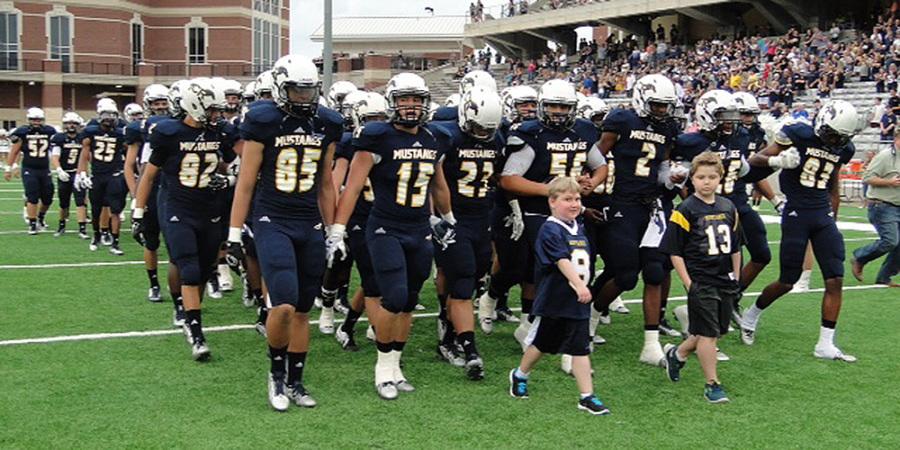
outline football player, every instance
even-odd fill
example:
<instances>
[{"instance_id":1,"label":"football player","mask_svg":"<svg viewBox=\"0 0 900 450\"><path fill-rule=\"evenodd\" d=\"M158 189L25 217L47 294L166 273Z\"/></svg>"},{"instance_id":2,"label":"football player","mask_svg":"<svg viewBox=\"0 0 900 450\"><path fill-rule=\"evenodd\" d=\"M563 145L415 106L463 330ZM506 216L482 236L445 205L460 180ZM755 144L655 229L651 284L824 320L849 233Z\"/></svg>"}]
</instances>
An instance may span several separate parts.
<instances>
[{"instance_id":1,"label":"football player","mask_svg":"<svg viewBox=\"0 0 900 450\"><path fill-rule=\"evenodd\" d=\"M126 122L129 124L136 122L140 123L145 118L145 114L144 107L136 103L129 103L123 110Z\"/></svg>"},{"instance_id":2,"label":"football player","mask_svg":"<svg viewBox=\"0 0 900 450\"><path fill-rule=\"evenodd\" d=\"M57 173L58 195L60 210L59 226L55 236L60 236L65 232L71 201L74 195L80 238L85 239L89 238L86 231L87 216L85 199L86 191L74 189L74 180L82 147L82 143L78 136L84 123L83 119L76 113L68 112L62 117L63 131L54 135L51 139L51 152L54 169Z\"/></svg>"},{"instance_id":3,"label":"football player","mask_svg":"<svg viewBox=\"0 0 900 450\"><path fill-rule=\"evenodd\" d=\"M341 112L346 119L348 117L344 113L345 97L349 94L358 90L358 89L352 82L346 81L336 81L330 88L326 98L328 107L336 111Z\"/></svg>"},{"instance_id":4,"label":"football player","mask_svg":"<svg viewBox=\"0 0 900 450\"><path fill-rule=\"evenodd\" d=\"M615 175L610 196L610 208L607 215L608 252L613 256L609 269L600 274L596 283L601 287L594 298L595 309L604 310L618 296L636 286L638 273L642 272L645 285L643 299L645 340L639 361L656 366L661 365L664 357L659 341L659 319L662 284L665 278L665 259L656 247L665 220L662 216L658 179L661 164L668 156L678 131L671 119L676 103L675 87L669 79L659 74L643 76L635 84L632 99L633 109L615 109L605 117L599 147L604 155L612 154L615 161ZM655 236L643 245L645 233ZM647 233L649 226L653 226L654 233Z\"/></svg>"},{"instance_id":5,"label":"football player","mask_svg":"<svg viewBox=\"0 0 900 450\"><path fill-rule=\"evenodd\" d=\"M224 207L217 192L223 184L220 166L234 159L230 139L219 130L218 122L225 107L224 93L207 78L196 78L180 86L180 107L185 118L164 120L156 125L149 136L151 152L148 164L144 167L137 193L136 206L133 215L133 234L138 243L145 245L143 220L155 179L161 170L166 180L166 202L164 212L167 243L171 252L170 256L179 271L186 320L184 330L191 346L192 358L196 361L207 361L211 354L202 329L201 299L203 286L212 273L223 238L220 224Z\"/></svg>"},{"instance_id":6,"label":"football player","mask_svg":"<svg viewBox=\"0 0 900 450\"><path fill-rule=\"evenodd\" d=\"M439 126L425 123L428 117L430 93L423 79L416 74L402 73L393 77L386 86L389 122L370 122L353 140L355 151L346 187L340 198L335 220L326 242L328 258L333 261L345 257L344 232L367 179L371 182L375 197L365 232L381 297L381 310L367 310L374 325L378 355L375 371L375 386L379 397L389 400L397 398L399 391L408 392L415 389L404 376L400 366L400 359L409 335L413 311L421 288L430 273L433 250L429 234L450 246L455 221L450 206L449 191L442 170L442 160L449 143L450 135ZM435 210L444 217L429 229L430 206L428 199L432 195Z\"/></svg>"},{"instance_id":7,"label":"football player","mask_svg":"<svg viewBox=\"0 0 900 450\"><path fill-rule=\"evenodd\" d=\"M317 106L320 84L316 66L309 59L296 55L288 55L279 59L272 68L274 102L251 107L239 128L243 140L241 168L230 221L228 245L233 255L241 246L241 232L253 197L253 230L258 258L268 290L269 313L266 325L270 368L268 376L268 400L276 411L285 411L292 401L300 407L314 407L317 403L303 385L303 375L309 344L309 312L319 291L326 262L323 227L332 224L337 195L330 175L335 145L340 139L343 128L341 116L330 109Z\"/></svg>"},{"instance_id":8,"label":"football player","mask_svg":"<svg viewBox=\"0 0 900 450\"><path fill-rule=\"evenodd\" d=\"M459 99L473 87L480 86L488 90L497 93L497 88L496 81L490 73L482 70L474 70L469 72L459 81L458 92ZM432 121L448 121L452 122L458 120L458 113L459 109L458 105L447 105L442 107L438 107L432 111L433 114L431 118Z\"/></svg>"},{"instance_id":9,"label":"football player","mask_svg":"<svg viewBox=\"0 0 900 450\"><path fill-rule=\"evenodd\" d=\"M511 127L506 144L507 158L500 179L500 186L511 194L517 196L523 212L524 234L528 250L522 292L522 319L514 334L518 342L525 348L525 341L531 326L531 311L535 296L534 273L534 244L540 228L550 214L547 196L548 182L559 176L577 177L585 194L591 192L606 178L607 168L605 159L596 146L598 134L593 124L576 116L577 99L575 88L568 82L556 79L544 83L539 90L537 118Z\"/></svg>"},{"instance_id":10,"label":"football player","mask_svg":"<svg viewBox=\"0 0 900 450\"><path fill-rule=\"evenodd\" d=\"M7 161L8 168L12 168L17 160L20 150L22 154L21 175L25 193L28 224L28 234L33 235L37 234L39 229L46 229L45 216L53 199L54 189L50 171L50 140L57 133L53 127L45 124L45 115L43 110L39 108L29 108L26 113L29 124L15 129L10 136L11 146ZM6 181L10 181L13 171L7 170L5 177Z\"/></svg>"},{"instance_id":11,"label":"football player","mask_svg":"<svg viewBox=\"0 0 900 450\"><path fill-rule=\"evenodd\" d=\"M784 126L776 135L773 143L750 159L750 163L756 166L780 169L779 183L788 200L782 215L779 278L764 289L754 304L745 311L740 322L742 341L749 346L754 343L759 318L763 311L779 298L790 291L794 283L799 279L807 243L811 241L814 253L821 269L825 285L821 314L820 336L813 353L817 358L855 362L856 358L841 351L834 343L835 330L841 307L845 251L843 237L835 223L840 201L839 174L842 166L851 160L856 150L850 140L858 131L859 117L855 108L846 101L836 100L825 104L816 116L813 126L800 122Z\"/></svg>"},{"instance_id":12,"label":"football player","mask_svg":"<svg viewBox=\"0 0 900 450\"><path fill-rule=\"evenodd\" d=\"M254 85L254 93L256 98L253 102L248 104L248 108L252 107L254 103L265 100L268 101L273 101L274 78L270 70L262 72L258 75Z\"/></svg>"},{"instance_id":13,"label":"football player","mask_svg":"<svg viewBox=\"0 0 900 450\"><path fill-rule=\"evenodd\" d=\"M159 122L169 117L168 88L159 84L150 84L143 91L143 107L151 116L146 119L135 120L129 123L125 130L125 141L127 148L124 167L125 181L132 198L136 199L138 176L149 159L149 140L148 135ZM160 245L160 230L158 218L157 200L159 183L155 182L148 198L148 202L144 213L144 234L145 242L143 254L144 263L150 285L147 298L150 302L161 302L160 285L158 279L158 256L157 251Z\"/></svg>"},{"instance_id":14,"label":"football player","mask_svg":"<svg viewBox=\"0 0 900 450\"><path fill-rule=\"evenodd\" d=\"M436 245L435 256L438 268L438 295L446 298L445 335L439 345L439 353L449 361L453 359L448 349L456 345L463 349L465 370L468 379L479 380L484 377L484 365L475 343L472 297L478 280L487 275L491 262L490 220L493 201L490 194L489 179L494 175L494 163L503 143L498 139L497 132L502 116L502 108L499 96L495 92L481 86L474 86L461 96L459 118L456 122L436 122L451 134L452 141L443 163L444 174L451 194L451 202L457 217L455 244L445 247ZM450 330L454 331L456 342L449 342Z\"/></svg>"},{"instance_id":15,"label":"football player","mask_svg":"<svg viewBox=\"0 0 900 450\"><path fill-rule=\"evenodd\" d=\"M83 151L80 157L76 179L76 188L90 189L91 218L94 234L89 247L91 251L96 251L101 240L101 210L108 206L110 213L110 227L112 239L110 253L121 256L125 253L119 248L120 214L124 209L127 190L123 175L125 150L125 137L122 128L117 127L119 120L117 107L114 99L104 98L97 102L98 125L88 126L82 134ZM92 170L88 176L88 166Z\"/></svg>"}]
</instances>

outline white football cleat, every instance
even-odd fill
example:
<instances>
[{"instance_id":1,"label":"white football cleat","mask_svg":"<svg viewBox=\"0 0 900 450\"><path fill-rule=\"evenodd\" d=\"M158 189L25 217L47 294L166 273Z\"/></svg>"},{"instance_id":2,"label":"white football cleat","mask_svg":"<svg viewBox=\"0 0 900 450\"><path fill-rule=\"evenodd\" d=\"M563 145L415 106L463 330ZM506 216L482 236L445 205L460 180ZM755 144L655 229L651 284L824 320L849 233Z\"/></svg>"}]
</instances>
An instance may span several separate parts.
<instances>
[{"instance_id":1,"label":"white football cleat","mask_svg":"<svg viewBox=\"0 0 900 450\"><path fill-rule=\"evenodd\" d=\"M665 355L659 342L644 343L645 344L639 357L640 362L653 366L660 367L664 367L665 361Z\"/></svg>"},{"instance_id":2,"label":"white football cleat","mask_svg":"<svg viewBox=\"0 0 900 450\"><path fill-rule=\"evenodd\" d=\"M790 292L793 293L805 293L809 291L810 285L811 271L803 271L800 277L796 283L793 286Z\"/></svg>"},{"instance_id":3,"label":"white football cleat","mask_svg":"<svg viewBox=\"0 0 900 450\"><path fill-rule=\"evenodd\" d=\"M486 334L491 334L493 330L493 322L496 317L496 306L497 300L490 297L487 291L478 299L478 315L481 329Z\"/></svg>"},{"instance_id":4,"label":"white football cleat","mask_svg":"<svg viewBox=\"0 0 900 450\"><path fill-rule=\"evenodd\" d=\"M839 348L833 345L827 346L821 346L817 345L814 350L814 356L817 358L829 360L836 360L851 363L857 362L857 358L855 356L843 353Z\"/></svg>"},{"instance_id":5,"label":"white football cleat","mask_svg":"<svg viewBox=\"0 0 900 450\"><path fill-rule=\"evenodd\" d=\"M318 327L320 332L324 334L329 335L334 334L334 311L333 307L323 307L320 314Z\"/></svg>"},{"instance_id":6,"label":"white football cleat","mask_svg":"<svg viewBox=\"0 0 900 450\"><path fill-rule=\"evenodd\" d=\"M192 358L196 361L206 361L211 357L210 351L205 341L200 339L195 339L192 345Z\"/></svg>"},{"instance_id":7,"label":"white football cleat","mask_svg":"<svg viewBox=\"0 0 900 450\"><path fill-rule=\"evenodd\" d=\"M415 388L405 377L398 363L393 369L393 383L395 387L398 392L414 392Z\"/></svg>"},{"instance_id":8,"label":"white football cleat","mask_svg":"<svg viewBox=\"0 0 900 450\"><path fill-rule=\"evenodd\" d=\"M286 389L284 379L275 379L270 372L269 374L268 379L268 400L273 409L280 412L288 411L287 410L290 404L290 400L286 393Z\"/></svg>"},{"instance_id":9,"label":"white football cleat","mask_svg":"<svg viewBox=\"0 0 900 450\"><path fill-rule=\"evenodd\" d=\"M398 390L394 383L389 381L381 384L376 384L376 390L379 397L386 400L395 400L398 396Z\"/></svg>"},{"instance_id":10,"label":"white football cleat","mask_svg":"<svg viewBox=\"0 0 900 450\"><path fill-rule=\"evenodd\" d=\"M561 370L568 375L572 375L572 363L573 359L572 355L566 354L561 354Z\"/></svg>"},{"instance_id":11,"label":"white football cleat","mask_svg":"<svg viewBox=\"0 0 900 450\"><path fill-rule=\"evenodd\" d=\"M89 245L89 250L93 252L98 250L99 245L97 241L93 239L92 239Z\"/></svg>"},{"instance_id":12,"label":"white football cleat","mask_svg":"<svg viewBox=\"0 0 900 450\"><path fill-rule=\"evenodd\" d=\"M747 322L742 319L738 322L740 329L740 336L741 340L745 345L752 346L755 342L755 326L751 327L747 324Z\"/></svg>"},{"instance_id":13,"label":"white football cleat","mask_svg":"<svg viewBox=\"0 0 900 450\"><path fill-rule=\"evenodd\" d=\"M323 306L323 302L321 297L320 296L316 296L314 300L314 307L317 309L321 309Z\"/></svg>"},{"instance_id":14,"label":"white football cleat","mask_svg":"<svg viewBox=\"0 0 900 450\"><path fill-rule=\"evenodd\" d=\"M628 314L631 312L625 304L620 295L609 305L609 310L616 313L621 314Z\"/></svg>"},{"instance_id":15,"label":"white football cleat","mask_svg":"<svg viewBox=\"0 0 900 450\"><path fill-rule=\"evenodd\" d=\"M232 291L234 288L233 281L230 269L227 264L219 264L217 272L219 284L221 291L228 292Z\"/></svg>"},{"instance_id":16,"label":"white football cleat","mask_svg":"<svg viewBox=\"0 0 900 450\"><path fill-rule=\"evenodd\" d=\"M716 355L717 361L723 362L726 361L730 361L731 359L728 355L723 352L718 348L716 349L717 353Z\"/></svg>"},{"instance_id":17,"label":"white football cleat","mask_svg":"<svg viewBox=\"0 0 900 450\"><path fill-rule=\"evenodd\" d=\"M207 296L212 299L221 299L222 295L219 289L217 289L215 285L211 282L207 282L206 289L207 287Z\"/></svg>"},{"instance_id":18,"label":"white football cleat","mask_svg":"<svg viewBox=\"0 0 900 450\"><path fill-rule=\"evenodd\" d=\"M607 343L607 340L601 336L595 334L591 339L591 343L595 345L603 345Z\"/></svg>"}]
</instances>

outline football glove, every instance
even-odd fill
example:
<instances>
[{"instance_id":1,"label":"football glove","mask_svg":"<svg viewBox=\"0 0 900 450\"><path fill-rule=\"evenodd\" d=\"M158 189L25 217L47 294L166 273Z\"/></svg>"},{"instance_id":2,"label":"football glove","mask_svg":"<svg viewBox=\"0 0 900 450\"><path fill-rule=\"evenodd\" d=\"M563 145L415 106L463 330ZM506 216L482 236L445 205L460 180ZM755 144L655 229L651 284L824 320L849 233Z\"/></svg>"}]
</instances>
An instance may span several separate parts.
<instances>
[{"instance_id":1,"label":"football glove","mask_svg":"<svg viewBox=\"0 0 900 450\"><path fill-rule=\"evenodd\" d=\"M211 179L208 186L215 191L223 190L229 188L230 186L234 186L235 177L218 173L211 174Z\"/></svg>"},{"instance_id":2,"label":"football glove","mask_svg":"<svg viewBox=\"0 0 900 450\"><path fill-rule=\"evenodd\" d=\"M441 218L434 216L431 217L430 221L432 229L432 238L434 242L441 246L444 251L455 242L455 219L453 219L452 213L450 213Z\"/></svg>"},{"instance_id":3,"label":"football glove","mask_svg":"<svg viewBox=\"0 0 900 450\"><path fill-rule=\"evenodd\" d=\"M245 261L245 255L241 238L241 228L235 227L229 227L228 239L225 244L225 248L226 252L225 256L226 264L234 271L239 272Z\"/></svg>"},{"instance_id":4,"label":"football glove","mask_svg":"<svg viewBox=\"0 0 900 450\"><path fill-rule=\"evenodd\" d=\"M135 208L132 214L132 236L137 243L141 246L145 246L146 242L144 235L144 231L143 218L144 208Z\"/></svg>"},{"instance_id":5,"label":"football glove","mask_svg":"<svg viewBox=\"0 0 900 450\"><path fill-rule=\"evenodd\" d=\"M778 197L776 197L773 202L774 207L780 216L783 213L786 202L784 198Z\"/></svg>"},{"instance_id":6,"label":"football glove","mask_svg":"<svg viewBox=\"0 0 900 450\"><path fill-rule=\"evenodd\" d=\"M63 182L68 182L70 179L70 175L64 170L60 167L57 167L55 171L56 171L58 181Z\"/></svg>"},{"instance_id":7,"label":"football glove","mask_svg":"<svg viewBox=\"0 0 900 450\"><path fill-rule=\"evenodd\" d=\"M88 190L92 188L92 182L89 175L84 171L77 173L75 180L75 188L80 191Z\"/></svg>"},{"instance_id":8,"label":"football glove","mask_svg":"<svg viewBox=\"0 0 900 450\"><path fill-rule=\"evenodd\" d=\"M787 150L782 152L775 156L770 156L768 159L769 166L776 169L793 169L799 166L801 158L797 150L793 148Z\"/></svg>"},{"instance_id":9,"label":"football glove","mask_svg":"<svg viewBox=\"0 0 900 450\"><path fill-rule=\"evenodd\" d=\"M513 241L517 241L523 234L525 227L522 212L518 200L511 200L509 204L512 210L510 214L504 218L504 227L511 227L511 231L510 236Z\"/></svg>"},{"instance_id":10,"label":"football glove","mask_svg":"<svg viewBox=\"0 0 900 450\"><path fill-rule=\"evenodd\" d=\"M348 253L344 239L346 225L342 224L333 224L328 230L326 238L326 253L327 267L331 268L336 260L338 261L342 261L346 259Z\"/></svg>"}]
</instances>

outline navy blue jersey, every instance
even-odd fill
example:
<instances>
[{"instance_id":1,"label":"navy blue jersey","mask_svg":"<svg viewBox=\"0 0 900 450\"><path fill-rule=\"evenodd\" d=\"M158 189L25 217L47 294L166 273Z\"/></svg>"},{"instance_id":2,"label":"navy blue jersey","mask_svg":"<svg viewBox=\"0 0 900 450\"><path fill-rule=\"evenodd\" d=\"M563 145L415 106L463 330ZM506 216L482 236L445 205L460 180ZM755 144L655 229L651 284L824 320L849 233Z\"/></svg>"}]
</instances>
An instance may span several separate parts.
<instances>
[{"instance_id":1,"label":"navy blue jersey","mask_svg":"<svg viewBox=\"0 0 900 450\"><path fill-rule=\"evenodd\" d=\"M431 120L444 122L445 121L457 121L458 119L459 110L458 106L441 106L434 111Z\"/></svg>"},{"instance_id":2,"label":"navy blue jersey","mask_svg":"<svg viewBox=\"0 0 900 450\"><path fill-rule=\"evenodd\" d=\"M56 134L56 129L48 125L44 125L36 128L29 126L18 127L11 133L11 142L21 142L22 162L22 167L38 170L45 170L49 169L49 159L51 151L50 145L50 141L54 134Z\"/></svg>"},{"instance_id":3,"label":"navy blue jersey","mask_svg":"<svg viewBox=\"0 0 900 450\"><path fill-rule=\"evenodd\" d=\"M447 131L437 125L427 124L419 127L415 135L396 129L392 124L385 122L373 122L366 125L354 138L352 144L356 151L366 151L372 153L375 163L369 175L375 196L372 212L372 216L391 221L399 225L407 225L417 227L427 224L430 213L428 202L430 182L435 171L435 167L444 156L450 144L451 137Z\"/></svg>"},{"instance_id":4,"label":"navy blue jersey","mask_svg":"<svg viewBox=\"0 0 900 450\"><path fill-rule=\"evenodd\" d=\"M749 127L742 127L749 133L748 158L757 152L763 150L767 144L765 130L757 123L755 123Z\"/></svg>"},{"instance_id":5,"label":"navy blue jersey","mask_svg":"<svg viewBox=\"0 0 900 450\"><path fill-rule=\"evenodd\" d=\"M240 127L240 138L265 144L254 201L254 214L308 220L319 220L318 194L320 170L332 170L322 167L323 158L330 144L339 142L343 131L343 118L338 113L320 106L315 117L301 118L287 114L272 102L259 103L248 111Z\"/></svg>"},{"instance_id":6,"label":"navy blue jersey","mask_svg":"<svg viewBox=\"0 0 900 450\"><path fill-rule=\"evenodd\" d=\"M537 290L533 310L535 316L575 319L588 319L590 315L590 303L584 304L578 302L576 293L565 276L560 271L556 263L564 259L571 261L580 278L589 286L593 272L590 246L582 225L578 221L568 224L551 216L540 228L535 245L535 269Z\"/></svg>"},{"instance_id":7,"label":"navy blue jersey","mask_svg":"<svg viewBox=\"0 0 900 450\"><path fill-rule=\"evenodd\" d=\"M787 198L787 208L804 209L831 207L830 191L841 165L850 161L854 155L855 149L852 143L840 149L829 149L814 132L813 127L804 123L794 123L783 127L775 136L775 142L780 145L796 147L801 157L800 165L793 169L783 169L779 175L780 188Z\"/></svg>"},{"instance_id":8,"label":"navy blue jersey","mask_svg":"<svg viewBox=\"0 0 900 450\"><path fill-rule=\"evenodd\" d=\"M53 135L51 139L51 145L52 153L59 156L60 167L67 172L76 172L80 155L83 148L81 139L78 134L71 136L67 133L61 132Z\"/></svg>"},{"instance_id":9,"label":"navy blue jersey","mask_svg":"<svg viewBox=\"0 0 900 450\"><path fill-rule=\"evenodd\" d=\"M706 150L716 153L720 156L725 172L718 189L717 193L724 196L736 204L743 204L747 202L746 183L740 176L742 164L742 158L748 158L750 134L741 127L737 127L733 133L719 136L719 139L713 139L708 135L702 132L685 133L677 137L671 155L673 161L683 161L689 163L698 155Z\"/></svg>"},{"instance_id":10,"label":"navy blue jersey","mask_svg":"<svg viewBox=\"0 0 900 450\"><path fill-rule=\"evenodd\" d=\"M374 199L374 194L370 180L368 177L361 194L357 201L352 215L351 222L359 222L363 223L370 213ZM353 133L349 132L344 132L340 142L337 144L335 152L335 160L339 159L343 159L347 160L348 164L352 161L355 151L352 144ZM342 181L342 186L346 181L347 175ZM349 168L347 173L349 176Z\"/></svg>"},{"instance_id":11,"label":"navy blue jersey","mask_svg":"<svg viewBox=\"0 0 900 450\"><path fill-rule=\"evenodd\" d=\"M229 162L236 157L227 138L219 131L191 127L177 119L168 119L158 123L150 137L151 154L149 162L162 170L167 188L167 208L179 207L192 211L199 211L203 208L213 208L217 206L217 192L209 188L211 177L222 161Z\"/></svg>"},{"instance_id":12,"label":"navy blue jersey","mask_svg":"<svg viewBox=\"0 0 900 450\"><path fill-rule=\"evenodd\" d=\"M126 128L128 124L123 118L116 119L115 128L122 130ZM98 118L91 118L85 126L85 130L89 127L96 126L100 125Z\"/></svg>"},{"instance_id":13,"label":"navy blue jersey","mask_svg":"<svg viewBox=\"0 0 900 450\"><path fill-rule=\"evenodd\" d=\"M694 195L690 195L673 211L660 248L665 253L682 257L692 281L719 286L731 286L736 284L731 255L740 252L741 233L739 229L739 215L734 204L722 196L715 196L715 201L710 205Z\"/></svg>"},{"instance_id":14,"label":"navy blue jersey","mask_svg":"<svg viewBox=\"0 0 900 450\"><path fill-rule=\"evenodd\" d=\"M82 134L83 139L89 139L89 148L91 152L91 171L93 175L107 175L122 171L124 166L125 147L125 139L122 128L114 128L106 131L98 125L85 128Z\"/></svg>"},{"instance_id":15,"label":"navy blue jersey","mask_svg":"<svg viewBox=\"0 0 900 450\"><path fill-rule=\"evenodd\" d=\"M451 135L451 143L442 166L451 194L451 201L455 215L466 217L485 218L488 214L492 206L492 194L489 183L495 171L495 162L503 144L495 134L495 139L486 142L475 139L461 130L457 122L442 122L436 124L446 130Z\"/></svg>"},{"instance_id":16,"label":"navy blue jersey","mask_svg":"<svg viewBox=\"0 0 900 450\"><path fill-rule=\"evenodd\" d=\"M130 123L125 127L125 141L126 145L138 144L142 144L144 141L144 137L143 128L146 118L141 120L137 120Z\"/></svg>"},{"instance_id":17,"label":"navy blue jersey","mask_svg":"<svg viewBox=\"0 0 900 450\"><path fill-rule=\"evenodd\" d=\"M544 126L538 119L523 122L512 126L507 141L506 152L511 153L521 151L527 147L531 148L534 156L529 167L521 176L533 182L546 183L559 176L576 177L585 173L588 167L589 153L599 138L596 128L591 122L578 118L573 127L566 130L561 130ZM546 197L521 197L520 201L523 211L546 215L550 214ZM510 164L506 163L503 172L506 176L512 174Z\"/></svg>"},{"instance_id":18,"label":"navy blue jersey","mask_svg":"<svg viewBox=\"0 0 900 450\"><path fill-rule=\"evenodd\" d=\"M666 158L667 151L673 146L678 132L669 124L659 125L640 117L632 109L613 109L605 118L603 124L603 131L617 134L618 138L611 151L615 159L615 174L611 194L614 200L622 202L640 201L644 202L657 196L659 191L657 183L660 163Z\"/></svg>"}]
</instances>

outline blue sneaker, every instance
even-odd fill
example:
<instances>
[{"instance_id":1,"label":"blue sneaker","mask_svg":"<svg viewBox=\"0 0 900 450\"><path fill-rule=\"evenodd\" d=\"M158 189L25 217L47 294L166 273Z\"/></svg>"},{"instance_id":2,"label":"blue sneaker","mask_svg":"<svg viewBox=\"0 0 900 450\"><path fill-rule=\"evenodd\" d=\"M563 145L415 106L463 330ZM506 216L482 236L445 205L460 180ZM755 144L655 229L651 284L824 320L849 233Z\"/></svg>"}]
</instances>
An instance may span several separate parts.
<instances>
[{"instance_id":1,"label":"blue sneaker","mask_svg":"<svg viewBox=\"0 0 900 450\"><path fill-rule=\"evenodd\" d=\"M509 390L510 395L515 398L521 398L523 399L528 398L528 385L527 387L528 380L521 378L515 376L516 369L515 368L510 371L509 376L510 387Z\"/></svg>"},{"instance_id":2,"label":"blue sneaker","mask_svg":"<svg viewBox=\"0 0 900 450\"><path fill-rule=\"evenodd\" d=\"M599 398L594 395L591 395L580 400L578 404L578 409L586 411L593 415L606 415L610 414L610 411Z\"/></svg>"},{"instance_id":3,"label":"blue sneaker","mask_svg":"<svg viewBox=\"0 0 900 450\"><path fill-rule=\"evenodd\" d=\"M665 356L667 377L672 381L676 382L680 380L680 369L684 366L684 362L680 361L677 357L677 346L668 343L665 347Z\"/></svg>"},{"instance_id":4,"label":"blue sneaker","mask_svg":"<svg viewBox=\"0 0 900 450\"><path fill-rule=\"evenodd\" d=\"M715 383L711 384L706 384L704 391L704 398L711 403L725 403L730 401L726 393L722 387L719 383Z\"/></svg>"}]
</instances>

